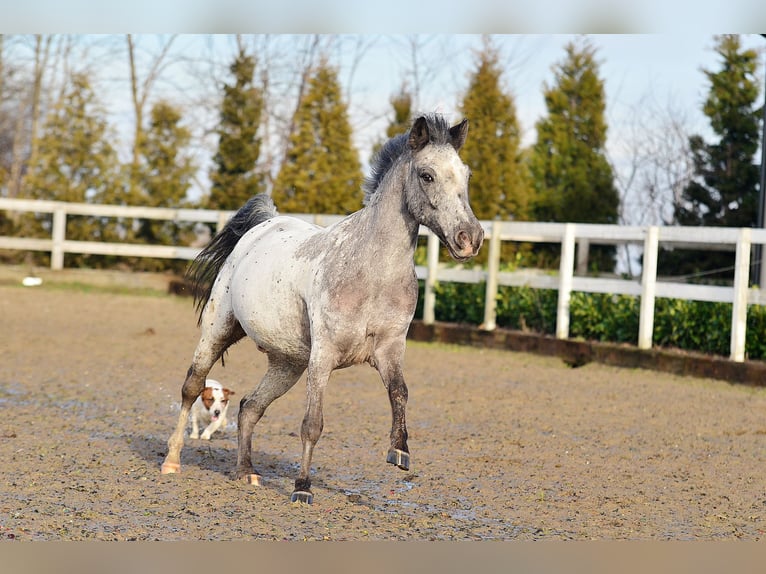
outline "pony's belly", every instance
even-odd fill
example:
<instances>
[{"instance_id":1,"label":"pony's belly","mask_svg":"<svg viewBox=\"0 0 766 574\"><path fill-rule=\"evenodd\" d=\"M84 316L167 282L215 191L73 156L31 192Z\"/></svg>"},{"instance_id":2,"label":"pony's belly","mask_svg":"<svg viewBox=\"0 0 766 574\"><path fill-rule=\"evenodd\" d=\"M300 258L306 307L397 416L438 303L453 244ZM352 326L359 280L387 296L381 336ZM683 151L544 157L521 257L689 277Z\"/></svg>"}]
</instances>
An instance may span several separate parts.
<instances>
[{"instance_id":1,"label":"pony's belly","mask_svg":"<svg viewBox=\"0 0 766 574\"><path fill-rule=\"evenodd\" d=\"M301 309L293 302L288 304L283 297L281 303L275 302L272 292L268 298L264 298L256 286L242 293L237 303L237 290L232 289L233 303L234 312L246 334L257 343L260 348L267 352L276 352L297 358L307 358L310 347L310 334L307 326L308 322L305 318Z\"/></svg>"},{"instance_id":2,"label":"pony's belly","mask_svg":"<svg viewBox=\"0 0 766 574\"><path fill-rule=\"evenodd\" d=\"M303 303L293 292L279 288L279 282L262 277L245 280L242 286L233 283L231 288L232 306L235 315L247 335L256 342L261 349L267 352L276 352L302 360L307 360L310 348L310 333Z\"/></svg>"},{"instance_id":3,"label":"pony's belly","mask_svg":"<svg viewBox=\"0 0 766 574\"><path fill-rule=\"evenodd\" d=\"M251 325L245 328L246 333L254 340L260 350L268 354L272 353L292 359L294 362L307 364L310 356L310 339L306 339L302 337L296 337L294 333L285 330L275 331L271 331Z\"/></svg>"}]
</instances>

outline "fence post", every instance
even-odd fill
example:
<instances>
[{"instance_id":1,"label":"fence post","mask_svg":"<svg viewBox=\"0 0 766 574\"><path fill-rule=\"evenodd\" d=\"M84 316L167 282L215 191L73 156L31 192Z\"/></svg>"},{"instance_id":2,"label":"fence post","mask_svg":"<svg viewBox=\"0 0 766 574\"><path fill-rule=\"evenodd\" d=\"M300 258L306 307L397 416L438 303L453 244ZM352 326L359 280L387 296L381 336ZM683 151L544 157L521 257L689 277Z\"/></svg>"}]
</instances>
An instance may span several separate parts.
<instances>
[{"instance_id":1,"label":"fence post","mask_svg":"<svg viewBox=\"0 0 766 574\"><path fill-rule=\"evenodd\" d=\"M498 286L498 277L501 247L500 235L501 231L501 223L498 221L493 221L490 230L490 235L488 259L488 265L485 296L484 320L481 326L482 329L490 331L496 329L496 310Z\"/></svg>"},{"instance_id":2,"label":"fence post","mask_svg":"<svg viewBox=\"0 0 766 574\"><path fill-rule=\"evenodd\" d=\"M749 271L751 240L751 228L741 228L736 246L736 252L732 312L730 352L730 359L737 362L743 362L745 357L745 349Z\"/></svg>"},{"instance_id":3,"label":"fence post","mask_svg":"<svg viewBox=\"0 0 766 574\"><path fill-rule=\"evenodd\" d=\"M569 335L569 323L570 321L569 310L573 280L573 273L575 246L575 224L571 223L566 223L564 227L564 233L562 238L558 293L556 331L556 337L560 339L566 339Z\"/></svg>"},{"instance_id":4,"label":"fence post","mask_svg":"<svg viewBox=\"0 0 766 574\"><path fill-rule=\"evenodd\" d=\"M639 349L651 349L653 338L653 326L655 306L658 253L658 242L659 228L655 226L649 226L644 242L642 269L642 286L640 304L638 343Z\"/></svg>"},{"instance_id":5,"label":"fence post","mask_svg":"<svg viewBox=\"0 0 766 574\"><path fill-rule=\"evenodd\" d=\"M52 233L51 269L55 270L59 270L63 269L64 263L64 245L66 230L66 216L67 218L66 208L63 204L55 208L53 212Z\"/></svg>"},{"instance_id":6,"label":"fence post","mask_svg":"<svg viewBox=\"0 0 766 574\"><path fill-rule=\"evenodd\" d=\"M423 321L427 325L432 325L435 321L435 287L437 280L438 265L439 245L439 241L437 236L429 230L427 237L427 275L425 283Z\"/></svg>"},{"instance_id":7,"label":"fence post","mask_svg":"<svg viewBox=\"0 0 766 574\"><path fill-rule=\"evenodd\" d=\"M587 238L582 238L577 241L576 266L576 271L577 275L586 275L588 270L589 252L590 240Z\"/></svg>"}]
</instances>

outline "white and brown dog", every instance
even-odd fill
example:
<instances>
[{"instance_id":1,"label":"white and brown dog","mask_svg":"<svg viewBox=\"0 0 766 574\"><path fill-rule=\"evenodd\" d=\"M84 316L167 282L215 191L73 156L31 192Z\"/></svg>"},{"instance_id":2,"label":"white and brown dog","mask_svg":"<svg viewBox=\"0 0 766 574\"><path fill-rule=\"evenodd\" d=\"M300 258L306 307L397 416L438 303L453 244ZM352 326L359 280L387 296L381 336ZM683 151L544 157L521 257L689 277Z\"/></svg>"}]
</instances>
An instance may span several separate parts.
<instances>
[{"instance_id":1,"label":"white and brown dog","mask_svg":"<svg viewBox=\"0 0 766 574\"><path fill-rule=\"evenodd\" d=\"M229 396L236 393L222 386L219 382L212 379L207 379L204 390L193 404L191 411L192 430L189 436L193 439L200 438L204 440L209 440L214 432L220 428L226 426L226 416L228 408ZM207 425L200 437L199 430L200 425Z\"/></svg>"}]
</instances>

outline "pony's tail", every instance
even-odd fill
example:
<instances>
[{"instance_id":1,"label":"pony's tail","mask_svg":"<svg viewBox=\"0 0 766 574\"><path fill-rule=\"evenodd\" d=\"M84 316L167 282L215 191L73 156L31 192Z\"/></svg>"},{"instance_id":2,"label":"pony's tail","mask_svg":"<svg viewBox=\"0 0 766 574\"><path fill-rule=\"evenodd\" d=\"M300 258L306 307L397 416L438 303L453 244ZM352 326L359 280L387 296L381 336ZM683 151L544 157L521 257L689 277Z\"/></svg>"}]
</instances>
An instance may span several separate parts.
<instances>
[{"instance_id":1,"label":"pony's tail","mask_svg":"<svg viewBox=\"0 0 766 574\"><path fill-rule=\"evenodd\" d=\"M225 262L242 236L253 227L272 218L279 214L270 196L264 193L253 196L242 208L236 212L223 228L213 238L191 263L185 275L185 279L191 286L194 297L194 302L198 316L198 326L201 322L204 306L210 298L214 282Z\"/></svg>"}]
</instances>

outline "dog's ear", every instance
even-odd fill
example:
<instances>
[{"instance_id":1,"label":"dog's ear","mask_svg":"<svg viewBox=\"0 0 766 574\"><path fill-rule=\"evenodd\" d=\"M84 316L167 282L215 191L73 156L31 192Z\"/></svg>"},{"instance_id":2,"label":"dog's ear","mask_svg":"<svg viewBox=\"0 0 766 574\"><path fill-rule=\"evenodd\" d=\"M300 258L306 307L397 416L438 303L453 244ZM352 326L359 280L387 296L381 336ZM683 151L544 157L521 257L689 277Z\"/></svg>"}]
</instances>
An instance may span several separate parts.
<instances>
[{"instance_id":1,"label":"dog's ear","mask_svg":"<svg viewBox=\"0 0 766 574\"><path fill-rule=\"evenodd\" d=\"M226 388L223 388L223 391L226 397L230 396L228 395L232 395L236 394L235 392Z\"/></svg>"}]
</instances>

